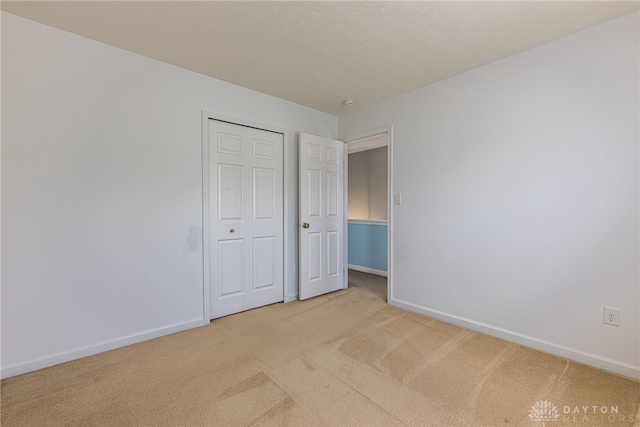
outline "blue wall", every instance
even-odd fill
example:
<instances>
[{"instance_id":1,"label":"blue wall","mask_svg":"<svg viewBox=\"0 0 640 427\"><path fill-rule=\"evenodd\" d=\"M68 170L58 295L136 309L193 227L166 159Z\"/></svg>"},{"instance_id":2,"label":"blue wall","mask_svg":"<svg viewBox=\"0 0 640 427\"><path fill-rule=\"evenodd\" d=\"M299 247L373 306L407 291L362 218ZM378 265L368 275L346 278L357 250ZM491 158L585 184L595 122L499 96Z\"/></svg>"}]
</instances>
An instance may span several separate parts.
<instances>
[{"instance_id":1,"label":"blue wall","mask_svg":"<svg viewBox=\"0 0 640 427\"><path fill-rule=\"evenodd\" d=\"M348 227L348 264L369 268L386 272L387 270L387 224L375 224L353 223L349 220Z\"/></svg>"}]
</instances>

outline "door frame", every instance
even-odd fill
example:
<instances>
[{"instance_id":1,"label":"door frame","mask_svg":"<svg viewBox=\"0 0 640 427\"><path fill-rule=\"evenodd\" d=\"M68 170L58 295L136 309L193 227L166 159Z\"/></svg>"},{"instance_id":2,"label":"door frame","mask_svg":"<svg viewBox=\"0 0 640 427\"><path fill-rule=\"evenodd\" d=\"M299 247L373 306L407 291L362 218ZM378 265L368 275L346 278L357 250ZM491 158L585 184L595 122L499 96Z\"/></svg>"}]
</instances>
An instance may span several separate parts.
<instances>
[{"instance_id":1,"label":"door frame","mask_svg":"<svg viewBox=\"0 0 640 427\"><path fill-rule=\"evenodd\" d=\"M341 139L345 142L345 147L348 148L348 143L358 140L382 134L387 133L388 142L387 149L387 305L392 301L393 289L393 196L394 192L393 183L393 125L389 125L359 133L350 135ZM345 164L348 168L348 155ZM346 263L348 254L345 254L345 261Z\"/></svg>"},{"instance_id":2,"label":"door frame","mask_svg":"<svg viewBox=\"0 0 640 427\"><path fill-rule=\"evenodd\" d=\"M286 130L272 126L214 112L202 110L201 138L202 172L202 231L203 265L203 325L211 323L210 314L211 310L210 303L210 287L209 232L212 225L209 220L209 151L208 147L209 135L209 128L208 123L210 119L281 134L283 135L283 244L283 301L287 303L287 292L290 280L286 267L286 255L289 251L290 219L287 207L289 203L288 184L290 178L287 168L289 161L289 154L286 148L288 134Z\"/></svg>"}]
</instances>

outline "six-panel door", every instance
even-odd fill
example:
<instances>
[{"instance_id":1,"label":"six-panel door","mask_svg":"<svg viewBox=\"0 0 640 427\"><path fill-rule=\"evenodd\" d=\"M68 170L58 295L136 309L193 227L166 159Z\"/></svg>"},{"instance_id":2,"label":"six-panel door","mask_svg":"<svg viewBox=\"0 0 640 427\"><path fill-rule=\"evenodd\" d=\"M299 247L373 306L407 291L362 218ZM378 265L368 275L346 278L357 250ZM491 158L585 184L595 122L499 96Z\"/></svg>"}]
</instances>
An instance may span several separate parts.
<instances>
[{"instance_id":1,"label":"six-panel door","mask_svg":"<svg viewBox=\"0 0 640 427\"><path fill-rule=\"evenodd\" d=\"M210 119L208 125L209 181L209 249L210 311L211 319L284 300L283 299L283 134L276 133Z\"/></svg>"},{"instance_id":2,"label":"six-panel door","mask_svg":"<svg viewBox=\"0 0 640 427\"><path fill-rule=\"evenodd\" d=\"M299 214L299 256L300 262L299 299L305 299L344 288L345 269L344 262L345 222L344 187L344 146L342 142L303 133L300 135L299 168L300 203Z\"/></svg>"}]
</instances>

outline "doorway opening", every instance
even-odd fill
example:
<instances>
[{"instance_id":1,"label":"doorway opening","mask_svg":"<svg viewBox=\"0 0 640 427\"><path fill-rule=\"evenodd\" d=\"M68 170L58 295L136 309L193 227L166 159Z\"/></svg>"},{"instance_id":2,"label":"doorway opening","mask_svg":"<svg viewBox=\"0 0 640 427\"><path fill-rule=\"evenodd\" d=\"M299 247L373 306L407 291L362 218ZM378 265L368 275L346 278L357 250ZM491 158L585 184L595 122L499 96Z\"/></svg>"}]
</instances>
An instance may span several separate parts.
<instances>
[{"instance_id":1,"label":"doorway opening","mask_svg":"<svg viewBox=\"0 0 640 427\"><path fill-rule=\"evenodd\" d=\"M348 262L349 286L365 288L388 302L390 294L389 286L390 246L390 194L391 190L390 151L390 130L384 130L347 140L348 163Z\"/></svg>"}]
</instances>

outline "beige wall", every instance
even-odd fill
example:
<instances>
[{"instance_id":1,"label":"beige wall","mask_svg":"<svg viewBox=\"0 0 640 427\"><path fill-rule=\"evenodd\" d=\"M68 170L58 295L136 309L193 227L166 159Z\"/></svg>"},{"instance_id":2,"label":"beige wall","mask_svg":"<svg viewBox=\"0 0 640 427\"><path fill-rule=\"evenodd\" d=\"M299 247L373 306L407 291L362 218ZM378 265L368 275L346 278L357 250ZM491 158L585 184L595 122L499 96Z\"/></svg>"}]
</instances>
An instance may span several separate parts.
<instances>
[{"instance_id":1,"label":"beige wall","mask_svg":"<svg viewBox=\"0 0 640 427\"><path fill-rule=\"evenodd\" d=\"M387 220L387 147L383 147L351 154L348 157L349 184L348 188L349 194L348 215L350 219Z\"/></svg>"}]
</instances>

